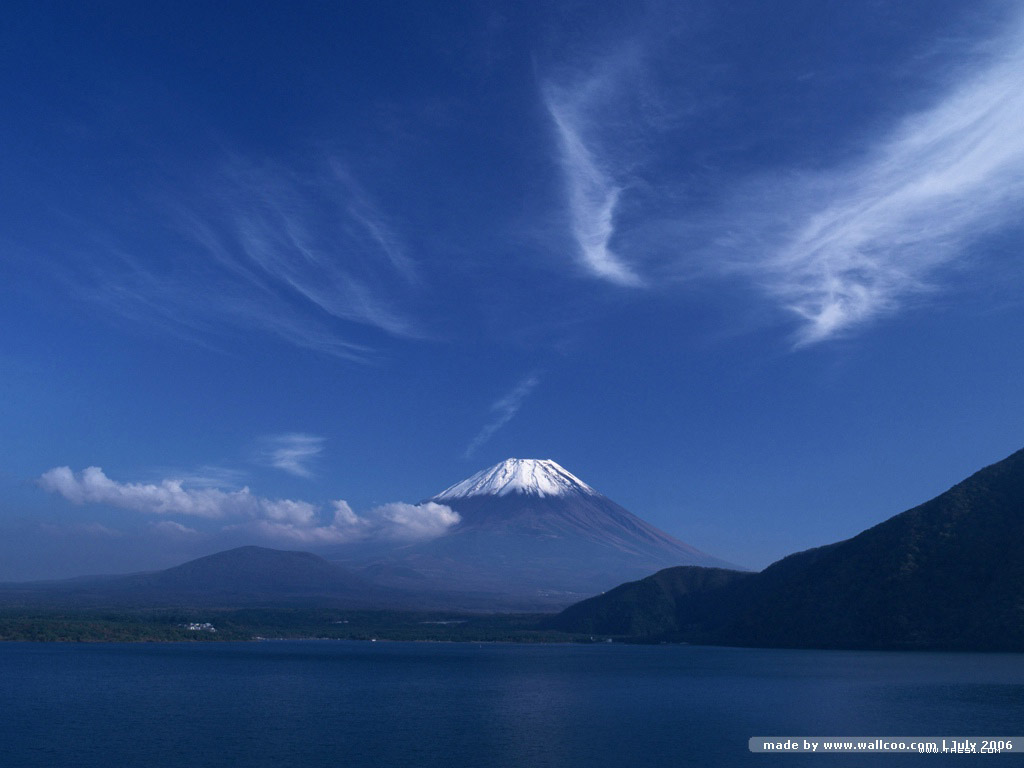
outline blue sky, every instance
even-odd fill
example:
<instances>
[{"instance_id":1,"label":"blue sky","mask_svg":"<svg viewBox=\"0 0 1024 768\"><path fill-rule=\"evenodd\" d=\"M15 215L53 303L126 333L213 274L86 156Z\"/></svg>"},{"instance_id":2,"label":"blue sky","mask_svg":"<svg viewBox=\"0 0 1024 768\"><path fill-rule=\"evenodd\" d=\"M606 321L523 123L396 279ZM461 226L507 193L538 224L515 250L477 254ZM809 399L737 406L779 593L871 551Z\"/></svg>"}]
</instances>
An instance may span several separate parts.
<instances>
[{"instance_id":1,"label":"blue sky","mask_svg":"<svg viewBox=\"0 0 1024 768\"><path fill-rule=\"evenodd\" d=\"M757 569L790 552L844 538L930 497L1024 444L1021 247L1024 242L1024 13L1005 2L785 3L420 3L15 4L1 35L0 191L4 223L0 235L0 580L157 568L241 542L300 548L378 538L400 540L436 535L453 522L444 508L419 502L467 475L507 457L552 458L599 490L666 531L716 556Z\"/></svg>"}]
</instances>

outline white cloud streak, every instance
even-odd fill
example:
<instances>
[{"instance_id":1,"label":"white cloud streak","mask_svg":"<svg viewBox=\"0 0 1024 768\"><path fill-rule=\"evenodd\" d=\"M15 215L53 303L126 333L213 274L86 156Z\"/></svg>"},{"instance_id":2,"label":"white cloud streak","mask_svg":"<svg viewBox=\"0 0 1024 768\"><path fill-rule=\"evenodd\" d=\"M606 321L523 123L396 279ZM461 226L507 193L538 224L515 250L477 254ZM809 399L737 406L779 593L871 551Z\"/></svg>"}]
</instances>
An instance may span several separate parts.
<instances>
[{"instance_id":1,"label":"white cloud streak","mask_svg":"<svg viewBox=\"0 0 1024 768\"><path fill-rule=\"evenodd\" d=\"M333 511L326 513L313 503L287 499L270 499L252 494L248 488L232 491L206 487L186 488L180 480L168 479L158 483L121 483L108 478L100 467L89 467L76 475L69 467L56 467L43 474L38 482L43 489L61 496L75 504L103 504L151 515L195 517L227 523L225 530L243 530L267 538L310 543L343 543L362 540L413 541L439 537L460 521L460 516L448 507L431 502L415 505L397 502L376 507L363 516L357 515L344 500L332 502ZM154 530L164 534L185 536L197 533L194 529L171 520L154 523Z\"/></svg>"},{"instance_id":2,"label":"white cloud streak","mask_svg":"<svg viewBox=\"0 0 1024 768\"><path fill-rule=\"evenodd\" d=\"M519 411L523 402L539 383L539 378L536 374L532 374L519 383L513 390L494 403L490 409L494 415L491 421L487 423L470 443L463 454L466 459L471 458L481 446L490 440L493 435L513 418Z\"/></svg>"},{"instance_id":3,"label":"white cloud streak","mask_svg":"<svg viewBox=\"0 0 1024 768\"><path fill-rule=\"evenodd\" d=\"M334 172L335 186L326 188L306 185L284 173L245 168L228 176L235 199L225 197L238 251L217 248L210 252L229 268L254 270L257 277L270 280L334 318L374 326L396 336L417 336L411 322L384 300L374 286L382 276L380 267L396 267L397 238L387 230L382 217L366 197L358 198L355 187ZM412 264L402 259L400 272L405 279L409 276ZM332 223L326 214L341 221Z\"/></svg>"},{"instance_id":4,"label":"white cloud streak","mask_svg":"<svg viewBox=\"0 0 1024 768\"><path fill-rule=\"evenodd\" d=\"M155 470L153 476L162 478L171 477L179 481L184 486L195 488L211 488L238 487L244 484L249 475L247 471L222 466L210 465L206 465L196 468L182 470L178 468L163 467Z\"/></svg>"},{"instance_id":5,"label":"white cloud streak","mask_svg":"<svg viewBox=\"0 0 1024 768\"><path fill-rule=\"evenodd\" d=\"M727 200L699 211L680 210L674 200L694 200L700 192L663 176L650 157L626 158L623 146L652 147L665 136L652 134L622 86L628 76L637 87L657 88L655 69L645 68L643 57L627 52L596 62L589 76L547 80L540 91L554 128L579 260L590 274L620 285L650 285L656 273L668 273L691 282L717 274L746 280L799 321L796 346L815 344L849 334L880 318L903 311L918 298L940 294L958 270L978 264L982 256L971 247L1001 228L1020 225L1024 194L1024 17L1018 13L998 39L979 42L974 50L961 51L947 73L931 72L946 84L936 86L930 106L877 127L861 146L842 148L853 160L824 170L808 171L793 167L768 170L734 183L731 193L715 190L707 197ZM646 137L640 142L614 141L636 129L644 129ZM620 206L627 189L639 202L627 211ZM635 267L635 254L643 254L646 281ZM622 167L629 167L631 182L625 184ZM668 104L676 94L659 99Z\"/></svg>"},{"instance_id":6,"label":"white cloud streak","mask_svg":"<svg viewBox=\"0 0 1024 768\"><path fill-rule=\"evenodd\" d=\"M355 179L353 175L335 158L328 163L334 178L346 191L348 203L345 211L355 222L363 227L371 242L375 243L390 262L392 267L409 283L415 284L420 281L415 263L407 254L402 239L394 230L391 224L372 201L371 197Z\"/></svg>"},{"instance_id":7,"label":"white cloud streak","mask_svg":"<svg viewBox=\"0 0 1024 768\"><path fill-rule=\"evenodd\" d=\"M1018 24L994 60L953 82L931 108L908 116L852 165L816 175L768 184L774 189L759 191L773 206L755 205L756 214L736 210L732 223L773 218L797 222L789 230L751 238L758 244L726 258L761 283L770 295L804 321L797 345L811 344L839 336L877 318L901 310L913 296L938 290L940 270L975 263L970 245L1003 225L1019 223L1024 201L1024 28Z\"/></svg>"},{"instance_id":8,"label":"white cloud streak","mask_svg":"<svg viewBox=\"0 0 1024 768\"><path fill-rule=\"evenodd\" d=\"M309 465L323 450L325 438L315 435L300 433L289 433L265 437L261 441L261 462L298 477L307 478L313 477L313 473Z\"/></svg>"},{"instance_id":9,"label":"white cloud streak","mask_svg":"<svg viewBox=\"0 0 1024 768\"><path fill-rule=\"evenodd\" d=\"M202 342L231 331L269 333L290 344L349 360L366 361L373 358L373 348L360 338L370 329L398 338L423 338L424 334L408 309L416 298L420 283L414 261L408 255L392 223L337 159L326 156L311 170L255 165L238 160L226 165L200 192L175 191L151 224L151 230L169 227L171 237L157 243L130 244L104 232L102 244L85 263L89 272L85 277L63 275L76 291L126 316Z\"/></svg>"},{"instance_id":10,"label":"white cloud streak","mask_svg":"<svg viewBox=\"0 0 1024 768\"><path fill-rule=\"evenodd\" d=\"M577 245L580 263L594 276L622 286L638 286L643 283L638 274L611 250L609 243L615 231L614 216L622 188L614 183L600 166L593 152L584 141L585 122L582 108L568 100L561 90L550 84L543 89L544 103L555 126L574 239Z\"/></svg>"},{"instance_id":11,"label":"white cloud streak","mask_svg":"<svg viewBox=\"0 0 1024 768\"><path fill-rule=\"evenodd\" d=\"M174 521L168 520L162 520L151 524L152 530L162 535L174 538L188 538L199 535L199 532L195 529Z\"/></svg>"}]
</instances>

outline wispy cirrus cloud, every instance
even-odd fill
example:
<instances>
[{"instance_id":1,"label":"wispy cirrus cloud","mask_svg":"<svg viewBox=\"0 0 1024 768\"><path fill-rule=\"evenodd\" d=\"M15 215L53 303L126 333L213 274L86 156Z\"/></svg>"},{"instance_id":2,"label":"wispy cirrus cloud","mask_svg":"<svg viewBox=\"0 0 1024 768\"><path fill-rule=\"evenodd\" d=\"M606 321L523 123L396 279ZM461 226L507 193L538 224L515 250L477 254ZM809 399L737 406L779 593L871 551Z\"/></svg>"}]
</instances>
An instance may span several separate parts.
<instances>
[{"instance_id":1,"label":"wispy cirrus cloud","mask_svg":"<svg viewBox=\"0 0 1024 768\"><path fill-rule=\"evenodd\" d=\"M603 90L594 84L569 91L549 82L542 89L544 103L554 125L570 217L573 238L577 246L578 259L584 268L594 276L622 286L640 286L643 282L635 270L611 249L610 242L615 232L615 213L623 188L612 179L608 171L604 169L594 149L587 143L586 134L591 122L589 110L595 109L583 95Z\"/></svg>"},{"instance_id":2,"label":"wispy cirrus cloud","mask_svg":"<svg viewBox=\"0 0 1024 768\"><path fill-rule=\"evenodd\" d=\"M298 477L311 478L313 474L310 464L322 453L326 439L320 436L302 433L288 433L284 434L268 436L261 439L259 453L261 463L271 466Z\"/></svg>"},{"instance_id":3,"label":"wispy cirrus cloud","mask_svg":"<svg viewBox=\"0 0 1024 768\"><path fill-rule=\"evenodd\" d=\"M331 317L375 327L397 336L417 336L413 322L385 298L387 273L394 272L405 282L416 282L412 262L404 256L397 238L376 206L336 160L327 161L327 171L308 179L283 168L261 168L239 163L224 172L220 194L226 221L230 222L227 243L206 240L207 251L230 271L247 274L246 279L272 283L294 298L302 299Z\"/></svg>"},{"instance_id":4,"label":"wispy cirrus cloud","mask_svg":"<svg viewBox=\"0 0 1024 768\"><path fill-rule=\"evenodd\" d=\"M811 172L798 166L752 169L730 179L714 176L719 184L699 211L676 200L700 201L699 192L653 163L667 140L682 142L678 123L671 132L642 118L621 94L622 66L595 58L590 76L547 81L541 92L555 129L580 261L591 274L622 285L649 284L669 275L692 282L723 276L752 284L776 306L797 319L796 346L819 343L851 333L876 320L899 313L923 297L935 298L952 287L956 270L977 264L981 257L971 247L987 235L1020 223L1024 202L1024 15L1007 20L998 39L962 41L954 56L931 70L931 105L859 132L861 145L842 147L848 161ZM616 127L626 122L645 133L646 140L631 144L614 141ZM658 76L634 56L639 82L657 92ZM651 155L628 157L625 146L651 147ZM637 199L628 211L620 210L626 193ZM642 252L645 281L634 262ZM630 167L628 183L624 174L609 169ZM671 102L675 92L664 92L660 101Z\"/></svg>"},{"instance_id":5,"label":"wispy cirrus cloud","mask_svg":"<svg viewBox=\"0 0 1024 768\"><path fill-rule=\"evenodd\" d=\"M249 472L237 468L209 464L184 470L178 468L164 467L154 469L152 477L157 478L173 478L185 486L196 488L210 488L241 487L249 476Z\"/></svg>"},{"instance_id":6,"label":"wispy cirrus cloud","mask_svg":"<svg viewBox=\"0 0 1024 768\"><path fill-rule=\"evenodd\" d=\"M195 188L185 185L163 193L163 199L141 214L151 216L148 229L168 233L160 242L137 243L118 230L97 233L99 244L75 267L79 274L63 276L74 290L119 313L203 343L230 333L256 331L271 334L290 344L358 362L372 359L375 350L367 331L405 339L424 338L424 331L411 308L422 286L416 266L391 220L339 159L326 155L307 168L251 163L236 158Z\"/></svg>"},{"instance_id":7,"label":"wispy cirrus cloud","mask_svg":"<svg viewBox=\"0 0 1024 768\"><path fill-rule=\"evenodd\" d=\"M480 447L490 440L493 435L513 418L519 411L524 401L538 385L540 380L538 374L531 374L524 379L512 390L494 403L490 409L493 414L492 418L480 431L469 444L464 452L464 457L468 459L472 457Z\"/></svg>"},{"instance_id":8,"label":"wispy cirrus cloud","mask_svg":"<svg viewBox=\"0 0 1024 768\"><path fill-rule=\"evenodd\" d=\"M208 487L192 488L173 478L156 483L126 483L112 480L98 467L89 467L76 474L68 467L54 467L38 479L39 487L63 497L76 505L101 504L161 517L205 518L223 525L222 530L241 530L266 538L311 543L342 543L364 540L412 541L438 537L460 521L459 515L447 506L430 502L415 505L398 502L377 506L364 515L357 515L344 500L333 501L329 511L307 501L287 499L271 499L254 494L246 487L232 491ZM195 535L198 530L166 518L153 524L154 532L181 537Z\"/></svg>"},{"instance_id":9,"label":"wispy cirrus cloud","mask_svg":"<svg viewBox=\"0 0 1024 768\"><path fill-rule=\"evenodd\" d=\"M970 246L981 237L1008 224L1019 223L1024 206L1024 68L1024 26L1019 22L988 63L954 79L930 108L907 116L853 164L778 185L779 198L801 213L797 225L783 234L766 257L748 259L741 266L760 278L769 293L805 321L797 342L804 344L824 341L883 315L898 311L913 295L941 289L940 268L974 263Z\"/></svg>"},{"instance_id":10,"label":"wispy cirrus cloud","mask_svg":"<svg viewBox=\"0 0 1024 768\"><path fill-rule=\"evenodd\" d=\"M161 535L173 538L189 538L199 535L199 531L195 529L177 522L169 520L162 520L151 523L151 529L155 532Z\"/></svg>"}]
</instances>

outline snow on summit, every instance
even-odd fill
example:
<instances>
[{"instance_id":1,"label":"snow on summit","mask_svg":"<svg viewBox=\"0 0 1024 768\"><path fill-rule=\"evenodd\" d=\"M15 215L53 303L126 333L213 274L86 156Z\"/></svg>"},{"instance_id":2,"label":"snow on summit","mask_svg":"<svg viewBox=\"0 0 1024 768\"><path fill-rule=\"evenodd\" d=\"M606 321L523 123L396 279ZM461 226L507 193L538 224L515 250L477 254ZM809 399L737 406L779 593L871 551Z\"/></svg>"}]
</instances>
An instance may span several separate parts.
<instances>
[{"instance_id":1,"label":"snow on summit","mask_svg":"<svg viewBox=\"0 0 1024 768\"><path fill-rule=\"evenodd\" d=\"M447 500L484 495L504 496L515 493L544 497L549 496L560 496L575 493L598 495L596 491L552 460L520 459L510 458L453 485L434 497L435 500Z\"/></svg>"}]
</instances>

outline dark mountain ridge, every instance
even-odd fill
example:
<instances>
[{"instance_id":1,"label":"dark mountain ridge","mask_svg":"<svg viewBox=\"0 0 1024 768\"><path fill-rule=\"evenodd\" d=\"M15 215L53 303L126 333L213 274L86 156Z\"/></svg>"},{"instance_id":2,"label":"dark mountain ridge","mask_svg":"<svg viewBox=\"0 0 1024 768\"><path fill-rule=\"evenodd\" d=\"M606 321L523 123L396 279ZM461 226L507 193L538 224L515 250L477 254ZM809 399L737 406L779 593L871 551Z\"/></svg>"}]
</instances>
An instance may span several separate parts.
<instances>
[{"instance_id":1,"label":"dark mountain ridge","mask_svg":"<svg viewBox=\"0 0 1024 768\"><path fill-rule=\"evenodd\" d=\"M707 579L694 589L695 577L671 569L567 609L550 623L557 628L611 633L618 628L638 636L731 645L832 648L899 648L1024 650L1024 450L981 470L939 496L841 542L791 555L748 578ZM657 587L665 592L664 599L652 600L649 596ZM612 618L625 614L634 616L627 625Z\"/></svg>"},{"instance_id":2,"label":"dark mountain ridge","mask_svg":"<svg viewBox=\"0 0 1024 768\"><path fill-rule=\"evenodd\" d=\"M751 572L693 566L680 566L664 569L643 579L623 584L601 595L593 597L571 606L546 622L546 626L574 632L616 636L661 638L679 633L679 614L690 611L696 595L711 593L736 581L754 576Z\"/></svg>"}]
</instances>

